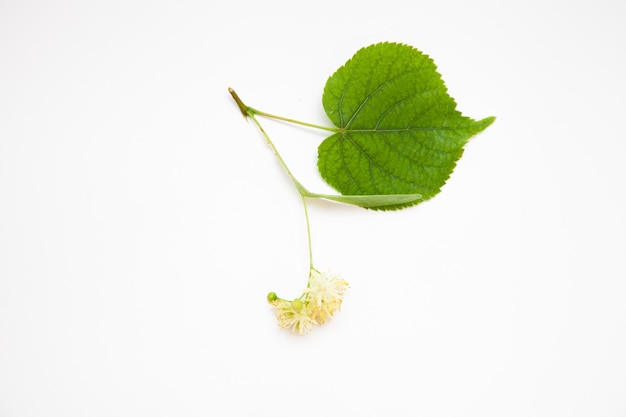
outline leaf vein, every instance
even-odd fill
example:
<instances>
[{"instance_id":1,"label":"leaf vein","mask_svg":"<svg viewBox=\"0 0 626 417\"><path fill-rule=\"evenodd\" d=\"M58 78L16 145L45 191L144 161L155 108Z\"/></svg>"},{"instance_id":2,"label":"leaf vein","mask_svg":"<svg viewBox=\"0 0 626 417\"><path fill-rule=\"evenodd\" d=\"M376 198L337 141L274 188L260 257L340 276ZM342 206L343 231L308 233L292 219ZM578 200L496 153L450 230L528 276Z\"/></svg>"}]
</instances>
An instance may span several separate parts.
<instances>
[{"instance_id":1,"label":"leaf vein","mask_svg":"<svg viewBox=\"0 0 626 417\"><path fill-rule=\"evenodd\" d=\"M424 90L425 91L416 92L394 103L390 106L381 114L376 122L375 126L373 130L378 130L378 126L386 115L397 106L401 105L407 101L412 99L418 96L438 90L435 88ZM433 107L432 105L428 107L423 111L415 114L414 117L418 117L429 112ZM410 130L410 127L405 128Z\"/></svg>"},{"instance_id":2,"label":"leaf vein","mask_svg":"<svg viewBox=\"0 0 626 417\"><path fill-rule=\"evenodd\" d=\"M351 117L345 125L346 126L342 125L342 127L349 128L349 126L367 103L377 94L384 88L401 77L418 71L421 69L417 68L412 70L403 72L387 80L373 91L373 92L367 95L363 100Z\"/></svg>"},{"instance_id":3,"label":"leaf vein","mask_svg":"<svg viewBox=\"0 0 626 417\"><path fill-rule=\"evenodd\" d=\"M347 138L352 145L358 151L368 160L370 175L374 189L379 190L372 174L372 165L376 166L380 171L386 174L390 181L399 180L405 183L412 184L412 185L429 189L433 189L432 187L424 186L424 184L419 183L411 178L404 178L393 173L392 171L372 157L359 145L351 135L345 134L343 137ZM354 183L360 189L354 178L349 172L347 165L344 160L344 168ZM431 174L424 170L427 175L432 178ZM436 168L441 168L436 166L432 166Z\"/></svg>"},{"instance_id":4,"label":"leaf vein","mask_svg":"<svg viewBox=\"0 0 626 417\"><path fill-rule=\"evenodd\" d=\"M420 168L425 175L429 177L431 181L436 183L437 182L436 178L425 168L430 168L441 169L445 167L444 165L425 164L424 162L415 159L408 155L403 153L383 134L382 137L386 144L389 149L393 152L400 158L407 160L414 166ZM422 148L432 151L436 153L448 155L452 153L432 148L425 145L421 142L417 141ZM436 188L424 186L424 184L418 184L425 188L432 189Z\"/></svg>"},{"instance_id":5,"label":"leaf vein","mask_svg":"<svg viewBox=\"0 0 626 417\"><path fill-rule=\"evenodd\" d=\"M356 187L359 191L359 192L363 192L361 187L354 177L350 171L348 164L346 162L346 157L344 151L344 139L345 135L341 135L339 141L336 143L339 143L341 162L344 169L349 179Z\"/></svg>"}]
</instances>

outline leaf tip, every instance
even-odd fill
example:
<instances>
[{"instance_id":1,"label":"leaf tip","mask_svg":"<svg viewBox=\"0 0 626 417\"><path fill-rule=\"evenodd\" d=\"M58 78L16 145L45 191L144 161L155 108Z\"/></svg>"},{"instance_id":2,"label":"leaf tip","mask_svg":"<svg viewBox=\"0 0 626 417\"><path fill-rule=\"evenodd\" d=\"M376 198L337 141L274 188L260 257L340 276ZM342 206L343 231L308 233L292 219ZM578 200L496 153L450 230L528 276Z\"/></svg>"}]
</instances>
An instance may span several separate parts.
<instances>
[{"instance_id":1,"label":"leaf tip","mask_svg":"<svg viewBox=\"0 0 626 417\"><path fill-rule=\"evenodd\" d=\"M495 122L496 118L495 116L491 116L483 119L478 122L480 125L481 131L485 129L491 125Z\"/></svg>"},{"instance_id":2,"label":"leaf tip","mask_svg":"<svg viewBox=\"0 0 626 417\"><path fill-rule=\"evenodd\" d=\"M496 119L496 117L495 116L491 116L486 118L485 117L482 121L484 124L485 122L485 127L487 127L493 123Z\"/></svg>"}]
</instances>

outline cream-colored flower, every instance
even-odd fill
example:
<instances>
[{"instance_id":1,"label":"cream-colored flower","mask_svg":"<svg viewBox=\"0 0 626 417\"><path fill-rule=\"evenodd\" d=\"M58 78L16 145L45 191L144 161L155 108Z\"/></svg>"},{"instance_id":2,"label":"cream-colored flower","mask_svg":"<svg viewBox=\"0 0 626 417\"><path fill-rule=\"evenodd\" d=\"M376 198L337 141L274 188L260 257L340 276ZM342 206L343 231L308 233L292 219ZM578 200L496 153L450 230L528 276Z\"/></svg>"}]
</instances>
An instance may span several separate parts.
<instances>
[{"instance_id":1,"label":"cream-colored flower","mask_svg":"<svg viewBox=\"0 0 626 417\"><path fill-rule=\"evenodd\" d=\"M327 303L323 303L319 306L313 306L311 309L312 315L319 324L323 324L333 316L335 312L340 311L342 300L337 300L332 302Z\"/></svg>"},{"instance_id":2,"label":"cream-colored flower","mask_svg":"<svg viewBox=\"0 0 626 417\"><path fill-rule=\"evenodd\" d=\"M308 285L301 296L291 301L279 298L273 291L267 295L268 302L273 305L279 322L279 326L302 335L311 330L314 325L321 325L331 318L335 312L339 311L344 293L348 287L348 283L338 275L327 272L321 273L315 269L311 269Z\"/></svg>"},{"instance_id":3,"label":"cream-colored flower","mask_svg":"<svg viewBox=\"0 0 626 417\"><path fill-rule=\"evenodd\" d=\"M309 308L308 304L299 299L296 299L292 301L280 299L276 299L272 303L276 308L276 312L279 323L279 326L289 330L293 333L297 331L300 336L313 329L313 325L318 324Z\"/></svg>"},{"instance_id":4,"label":"cream-colored flower","mask_svg":"<svg viewBox=\"0 0 626 417\"><path fill-rule=\"evenodd\" d=\"M327 272L321 273L313 268L309 280L309 285L305 291L308 295L309 300L316 306L320 307L324 304L331 305L337 303L341 304L342 297L345 291L349 286L348 282L343 279L339 275Z\"/></svg>"},{"instance_id":5,"label":"cream-colored flower","mask_svg":"<svg viewBox=\"0 0 626 417\"><path fill-rule=\"evenodd\" d=\"M326 272L321 273L313 268L309 280L309 285L304 292L311 304L310 309L312 315L318 323L323 324L332 317L335 312L339 311L342 301L343 294L348 287L348 283L338 275Z\"/></svg>"}]
</instances>

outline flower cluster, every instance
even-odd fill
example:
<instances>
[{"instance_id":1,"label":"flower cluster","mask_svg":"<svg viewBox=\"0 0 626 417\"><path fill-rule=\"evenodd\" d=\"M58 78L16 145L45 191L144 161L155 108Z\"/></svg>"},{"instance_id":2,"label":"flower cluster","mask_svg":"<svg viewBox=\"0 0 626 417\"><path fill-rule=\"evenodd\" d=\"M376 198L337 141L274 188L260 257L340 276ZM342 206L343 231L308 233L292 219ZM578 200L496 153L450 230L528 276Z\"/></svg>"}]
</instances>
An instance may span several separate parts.
<instances>
[{"instance_id":1,"label":"flower cluster","mask_svg":"<svg viewBox=\"0 0 626 417\"><path fill-rule=\"evenodd\" d=\"M348 287L348 283L338 275L326 272L321 273L315 269L311 269L308 285L301 296L293 300L285 300L280 298L273 292L268 294L268 302L274 306L279 323L279 326L302 335L313 329L313 325L322 325L332 317L334 313L340 309L343 295Z\"/></svg>"}]
</instances>

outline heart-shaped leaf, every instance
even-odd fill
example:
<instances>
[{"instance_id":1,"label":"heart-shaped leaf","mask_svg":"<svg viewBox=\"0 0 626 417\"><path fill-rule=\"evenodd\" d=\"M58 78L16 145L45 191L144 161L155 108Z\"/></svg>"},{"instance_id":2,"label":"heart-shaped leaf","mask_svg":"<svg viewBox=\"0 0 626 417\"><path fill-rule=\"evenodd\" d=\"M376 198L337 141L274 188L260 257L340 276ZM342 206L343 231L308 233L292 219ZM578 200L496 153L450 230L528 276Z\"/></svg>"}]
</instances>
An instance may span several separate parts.
<instances>
[{"instance_id":1,"label":"heart-shaped leaf","mask_svg":"<svg viewBox=\"0 0 626 417\"><path fill-rule=\"evenodd\" d=\"M324 140L318 148L318 168L323 178L340 193L346 195L378 195L421 194L421 199L409 198L395 203L391 200L379 205L372 199L363 207L386 210L407 207L429 199L437 194L450 176L469 138L487 128L496 118L491 117L478 121L464 116L457 110L455 100L450 97L433 61L427 56L410 46L394 43L379 43L360 50L328 79L323 93L323 105L328 117L340 130Z\"/></svg>"}]
</instances>

